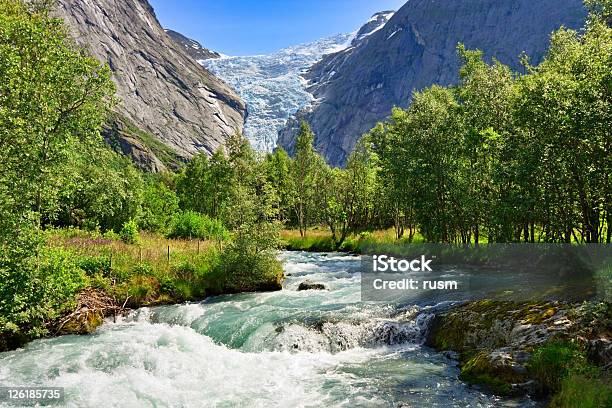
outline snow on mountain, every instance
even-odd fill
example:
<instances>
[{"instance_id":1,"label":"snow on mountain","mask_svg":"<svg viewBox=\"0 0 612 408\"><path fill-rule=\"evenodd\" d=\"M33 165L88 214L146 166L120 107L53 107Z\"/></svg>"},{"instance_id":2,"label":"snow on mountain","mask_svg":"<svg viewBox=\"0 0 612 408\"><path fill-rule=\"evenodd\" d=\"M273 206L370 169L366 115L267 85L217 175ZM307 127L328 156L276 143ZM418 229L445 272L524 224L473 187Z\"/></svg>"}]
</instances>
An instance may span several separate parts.
<instances>
[{"instance_id":1,"label":"snow on mountain","mask_svg":"<svg viewBox=\"0 0 612 408\"><path fill-rule=\"evenodd\" d=\"M396 11L384 11L374 14L372 17L356 34L352 44L354 46L365 38L373 34L383 28L388 21L392 18Z\"/></svg>"},{"instance_id":2,"label":"snow on mountain","mask_svg":"<svg viewBox=\"0 0 612 408\"><path fill-rule=\"evenodd\" d=\"M276 145L277 134L291 115L312 102L313 98L306 90L306 84L301 74L326 54L338 52L349 46L355 34L341 34L332 37L319 40L312 43L289 47L268 55L240 56L223 56L218 59L198 60L201 64L236 90L241 97L247 104L248 113L244 133L256 150L271 151Z\"/></svg>"},{"instance_id":3,"label":"snow on mountain","mask_svg":"<svg viewBox=\"0 0 612 408\"><path fill-rule=\"evenodd\" d=\"M245 135L256 150L271 151L276 145L279 130L283 128L289 118L299 110L308 106L314 101L313 96L306 90L307 82L301 75L325 55L339 52L355 45L364 38L381 28L393 14L393 12L376 13L359 31L348 34L341 34L304 44L289 47L268 55L242 56L223 56L217 59L204 59L198 61L215 75L230 85L241 97L246 102L248 114L244 130Z\"/></svg>"}]
</instances>

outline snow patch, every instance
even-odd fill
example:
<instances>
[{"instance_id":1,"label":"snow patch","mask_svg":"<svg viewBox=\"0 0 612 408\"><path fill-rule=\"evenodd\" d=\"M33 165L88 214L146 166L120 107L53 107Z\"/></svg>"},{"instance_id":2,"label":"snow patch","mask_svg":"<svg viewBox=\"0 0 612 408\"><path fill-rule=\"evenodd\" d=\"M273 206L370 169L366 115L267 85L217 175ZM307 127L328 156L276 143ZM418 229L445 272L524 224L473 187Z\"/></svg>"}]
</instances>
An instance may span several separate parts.
<instances>
[{"instance_id":1,"label":"snow patch","mask_svg":"<svg viewBox=\"0 0 612 408\"><path fill-rule=\"evenodd\" d=\"M391 33L386 39L387 40L391 39L391 38L399 32L402 31L402 28L400 28L396 30Z\"/></svg>"}]
</instances>

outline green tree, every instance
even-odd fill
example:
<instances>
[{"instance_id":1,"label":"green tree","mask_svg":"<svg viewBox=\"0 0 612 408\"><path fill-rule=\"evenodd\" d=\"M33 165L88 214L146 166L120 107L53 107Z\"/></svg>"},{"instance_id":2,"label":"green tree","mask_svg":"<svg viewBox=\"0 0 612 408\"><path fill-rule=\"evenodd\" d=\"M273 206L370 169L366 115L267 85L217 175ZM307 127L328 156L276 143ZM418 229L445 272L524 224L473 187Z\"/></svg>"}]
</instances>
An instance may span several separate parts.
<instances>
[{"instance_id":1,"label":"green tree","mask_svg":"<svg viewBox=\"0 0 612 408\"><path fill-rule=\"evenodd\" d=\"M224 207L230 198L231 170L227 158L222 150L218 150L209 158L205 153L201 153L193 157L193 158L178 177L177 182L177 193L179 200L181 209L194 211L208 215L213 218L220 217Z\"/></svg>"},{"instance_id":2,"label":"green tree","mask_svg":"<svg viewBox=\"0 0 612 408\"><path fill-rule=\"evenodd\" d=\"M291 176L293 181L294 193L293 208L297 221L301 236L305 236L307 228L311 220L314 216L314 202L317 192L315 188L319 171L324 163L323 160L314 149L314 135L310 127L306 122L302 122L297 136L295 149L296 151L291 170Z\"/></svg>"},{"instance_id":3,"label":"green tree","mask_svg":"<svg viewBox=\"0 0 612 408\"><path fill-rule=\"evenodd\" d=\"M569 242L574 239L584 242L599 242L604 240L604 226L610 224L610 204L612 200L610 178L612 171L612 139L609 125L612 121L612 87L612 29L603 22L593 18L588 24L583 35L571 30L562 29L553 34L550 48L543 62L536 67L528 66L529 74L523 77L520 83L522 96L516 112L526 147L539 159L538 184L543 191L538 205L543 209L544 232L546 241L562 241ZM606 240L610 240L610 233L608 228Z\"/></svg>"},{"instance_id":4,"label":"green tree","mask_svg":"<svg viewBox=\"0 0 612 408\"><path fill-rule=\"evenodd\" d=\"M290 222L292 217L292 209L294 197L294 187L292 183L291 171L292 167L292 160L285 150L279 147L272 153L266 155L265 164L267 179L273 191L277 194L278 206L278 217L281 222Z\"/></svg>"},{"instance_id":5,"label":"green tree","mask_svg":"<svg viewBox=\"0 0 612 408\"><path fill-rule=\"evenodd\" d=\"M172 218L179 210L179 200L174 190L169 187L161 178L152 176L147 181L144 189L143 198L142 211L139 220L139 224L143 229L151 231L160 232L165 231L169 225Z\"/></svg>"},{"instance_id":6,"label":"green tree","mask_svg":"<svg viewBox=\"0 0 612 408\"><path fill-rule=\"evenodd\" d=\"M504 172L496 172L499 168L505 139L514 132L513 123L513 110L517 93L514 79L515 75L508 67L495 60L491 65L484 62L482 51L467 51L463 45L459 45L458 51L463 63L460 73L461 82L455 90L459 104L459 113L462 122L463 138L463 150L461 154L466 162L465 184L467 189L462 206L469 229L465 240L470 241L470 234L474 236L474 242L478 245L482 226L487 227L489 236L501 237L502 224L506 224L498 208L501 197L508 197L507 183L496 183L494 177ZM527 217L534 212L533 201L512 202L516 207L521 206L520 215ZM534 220L526 219L524 225ZM528 202L531 206L522 206Z\"/></svg>"},{"instance_id":7,"label":"green tree","mask_svg":"<svg viewBox=\"0 0 612 408\"><path fill-rule=\"evenodd\" d=\"M99 138L99 131L105 119L105 113L110 105L113 88L108 67L87 56L73 45L67 37L61 20L50 18L44 9L37 8L32 12L19 0L1 0L0 5L0 75L0 160L2 168L0 183L8 188L2 194L23 211L30 208L39 213L52 205L63 179L63 165L71 152L79 146Z\"/></svg>"},{"instance_id":8,"label":"green tree","mask_svg":"<svg viewBox=\"0 0 612 408\"><path fill-rule=\"evenodd\" d=\"M402 160L402 157L408 157L409 150L403 150L410 147L400 142L403 138L402 129L406 124L408 114L403 109L395 108L387 122L378 124L366 135L372 142L373 149L376 153L380 161L379 178L377 193L382 199L381 207L383 212L390 215L397 239L402 239L407 228L410 241L415 233L415 225L414 202L411 198L414 186L409 179L404 178L406 161Z\"/></svg>"},{"instance_id":9,"label":"green tree","mask_svg":"<svg viewBox=\"0 0 612 408\"><path fill-rule=\"evenodd\" d=\"M72 225L91 229L99 227L104 230L114 230L118 232L127 221L139 218L142 210L144 185L141 173L134 166L131 160L112 151L100 139L95 146L88 147L84 146L64 164L64 182L59 190L57 207L43 213L45 219L54 224L60 226Z\"/></svg>"},{"instance_id":10,"label":"green tree","mask_svg":"<svg viewBox=\"0 0 612 408\"><path fill-rule=\"evenodd\" d=\"M367 229L372 222L372 216L373 210L377 203L376 193L377 189L377 176L378 170L377 157L372 153L368 137L364 137L357 144L355 149L349 158L346 169L331 169L327 166L322 167L317 188L323 220L330 229L335 247L339 248L350 233L354 233L361 229Z\"/></svg>"},{"instance_id":11,"label":"green tree","mask_svg":"<svg viewBox=\"0 0 612 408\"><path fill-rule=\"evenodd\" d=\"M46 322L69 304L75 293L82 285L82 274L62 255L37 256L41 239L35 228L41 224L43 211L48 216L55 213L61 186L65 181L65 169L77 150L101 140L99 132L112 99L113 86L108 67L87 56L70 41L60 20L49 17L46 9L38 4L31 8L17 0L0 0L0 113L0 331L4 336L21 332L29 336L43 334Z\"/></svg>"}]
</instances>

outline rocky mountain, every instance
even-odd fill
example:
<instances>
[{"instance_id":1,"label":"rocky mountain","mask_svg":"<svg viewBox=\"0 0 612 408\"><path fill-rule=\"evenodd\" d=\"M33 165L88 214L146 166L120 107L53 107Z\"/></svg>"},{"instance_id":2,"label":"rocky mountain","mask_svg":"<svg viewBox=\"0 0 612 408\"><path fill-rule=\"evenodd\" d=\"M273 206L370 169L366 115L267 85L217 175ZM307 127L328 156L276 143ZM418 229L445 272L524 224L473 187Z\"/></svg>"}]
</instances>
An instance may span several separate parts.
<instances>
[{"instance_id":1,"label":"rocky mountain","mask_svg":"<svg viewBox=\"0 0 612 408\"><path fill-rule=\"evenodd\" d=\"M457 0L450 1L429 0L410 0L379 29L342 51L325 57L307 71L305 77L316 102L300 110L280 133L278 143L291 153L300 120L308 120L316 135L316 147L332 165L343 165L362 134L389 115L393 106L408 107L413 91L425 88L435 83L448 85L458 82L459 61L456 51L457 43L463 42L469 49L482 49L488 59L494 57L516 69L520 69L519 56L524 50L534 63L541 59L548 45L551 32L563 25L572 28L580 28L585 21L586 13L581 0Z\"/></svg>"},{"instance_id":2,"label":"rocky mountain","mask_svg":"<svg viewBox=\"0 0 612 408\"><path fill-rule=\"evenodd\" d=\"M175 31L169 29L165 29L165 32L177 43L182 46L187 53L195 60L202 60L219 58L222 56L218 53L210 50L203 47L200 43L181 34Z\"/></svg>"},{"instance_id":3,"label":"rocky mountain","mask_svg":"<svg viewBox=\"0 0 612 408\"><path fill-rule=\"evenodd\" d=\"M110 65L117 88L117 95L120 99L111 122L105 132L105 137L114 145L125 153L131 155L139 166L150 171L160 171L181 161L187 160L199 151L212 152L224 143L228 135L244 127L245 105L234 91L191 58L184 49L168 36L158 22L153 9L146 0L58 0L58 15L64 19L76 41L87 48L96 57Z\"/></svg>"}]
</instances>

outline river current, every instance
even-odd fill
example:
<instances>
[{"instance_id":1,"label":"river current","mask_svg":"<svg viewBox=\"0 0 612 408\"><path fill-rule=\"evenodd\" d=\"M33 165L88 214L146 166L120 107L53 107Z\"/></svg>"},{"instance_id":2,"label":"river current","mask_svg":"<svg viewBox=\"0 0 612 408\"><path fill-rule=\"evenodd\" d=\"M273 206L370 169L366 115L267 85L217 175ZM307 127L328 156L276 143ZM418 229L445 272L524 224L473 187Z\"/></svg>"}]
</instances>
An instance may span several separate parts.
<instances>
[{"instance_id":1,"label":"river current","mask_svg":"<svg viewBox=\"0 0 612 408\"><path fill-rule=\"evenodd\" d=\"M398 306L360 301L360 258L346 255L287 252L281 255L288 276L283 290L278 292L219 296L197 303L139 309L117 322L108 321L90 336L65 336L34 341L22 349L0 354L0 384L4 386L46 386L65 387L65 398L60 405L70 407L485 407L534 406L530 400L501 399L474 389L458 379L459 370L452 359L421 344L432 311L445 305L426 303ZM298 285L306 279L325 284L328 290L297 291Z\"/></svg>"}]
</instances>

